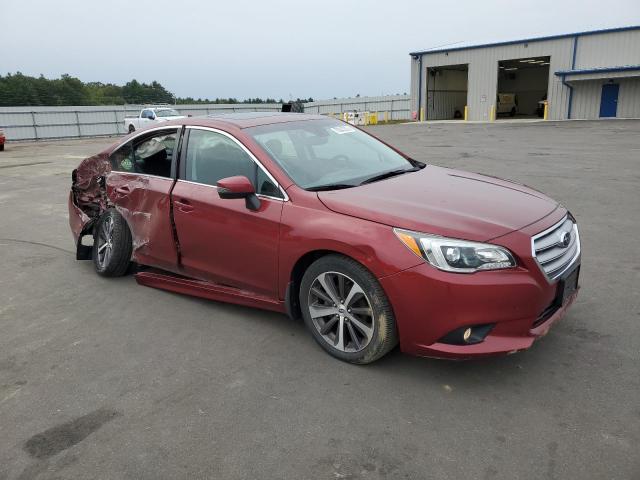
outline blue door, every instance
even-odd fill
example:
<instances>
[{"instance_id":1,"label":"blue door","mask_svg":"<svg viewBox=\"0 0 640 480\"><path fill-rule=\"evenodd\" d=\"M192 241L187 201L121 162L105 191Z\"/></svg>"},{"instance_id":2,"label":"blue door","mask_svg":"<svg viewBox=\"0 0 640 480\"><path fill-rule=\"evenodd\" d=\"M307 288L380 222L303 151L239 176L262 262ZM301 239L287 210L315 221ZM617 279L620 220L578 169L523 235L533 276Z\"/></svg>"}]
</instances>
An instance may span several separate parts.
<instances>
[{"instance_id":1,"label":"blue door","mask_svg":"<svg viewBox=\"0 0 640 480\"><path fill-rule=\"evenodd\" d=\"M619 90L619 84L603 84L602 87L601 99L600 112L600 117L616 117L617 110L617 106Z\"/></svg>"}]
</instances>

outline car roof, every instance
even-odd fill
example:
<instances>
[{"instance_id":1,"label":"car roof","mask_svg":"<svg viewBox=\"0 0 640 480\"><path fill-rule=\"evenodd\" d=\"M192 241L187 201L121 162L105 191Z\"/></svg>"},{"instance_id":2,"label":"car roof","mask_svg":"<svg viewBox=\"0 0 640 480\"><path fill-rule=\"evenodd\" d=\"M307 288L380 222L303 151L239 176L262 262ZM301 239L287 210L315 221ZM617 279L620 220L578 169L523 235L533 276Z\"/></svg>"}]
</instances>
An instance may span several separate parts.
<instances>
[{"instance_id":1,"label":"car roof","mask_svg":"<svg viewBox=\"0 0 640 480\"><path fill-rule=\"evenodd\" d=\"M235 113L228 113L212 114L205 117L190 117L172 122L178 124L185 125L217 127L223 124L241 129L257 126L281 123L326 119L326 116L299 113L267 112L237 112Z\"/></svg>"}]
</instances>

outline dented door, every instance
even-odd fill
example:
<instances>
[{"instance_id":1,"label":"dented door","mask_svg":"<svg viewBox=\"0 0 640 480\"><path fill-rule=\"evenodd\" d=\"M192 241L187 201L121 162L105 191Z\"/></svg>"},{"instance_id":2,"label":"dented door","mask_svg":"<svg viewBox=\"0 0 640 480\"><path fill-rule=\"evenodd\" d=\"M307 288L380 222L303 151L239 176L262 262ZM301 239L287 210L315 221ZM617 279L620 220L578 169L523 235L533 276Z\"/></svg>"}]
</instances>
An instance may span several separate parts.
<instances>
[{"instance_id":1,"label":"dented door","mask_svg":"<svg viewBox=\"0 0 640 480\"><path fill-rule=\"evenodd\" d=\"M131 230L133 242L133 260L141 264L154 266L173 271L177 270L177 253L170 218L170 193L173 183L173 179L156 177L147 175L112 172L107 176L107 194L116 208L126 220Z\"/></svg>"},{"instance_id":2,"label":"dented door","mask_svg":"<svg viewBox=\"0 0 640 480\"><path fill-rule=\"evenodd\" d=\"M135 138L120 148L111 155L112 170L106 177L107 194L110 201L125 219L130 227L133 239L133 260L141 264L153 266L172 271L177 271L177 249L171 219L170 193L174 183L173 173L178 140L178 129L174 127L155 130Z\"/></svg>"}]
</instances>

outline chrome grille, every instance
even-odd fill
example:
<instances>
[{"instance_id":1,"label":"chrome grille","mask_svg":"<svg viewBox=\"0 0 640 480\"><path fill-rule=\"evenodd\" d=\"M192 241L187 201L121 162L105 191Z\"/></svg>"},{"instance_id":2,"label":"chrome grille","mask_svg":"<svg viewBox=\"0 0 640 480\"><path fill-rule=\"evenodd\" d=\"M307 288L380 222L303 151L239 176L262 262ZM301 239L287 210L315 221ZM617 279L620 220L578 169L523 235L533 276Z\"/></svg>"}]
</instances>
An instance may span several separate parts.
<instances>
[{"instance_id":1,"label":"chrome grille","mask_svg":"<svg viewBox=\"0 0 640 480\"><path fill-rule=\"evenodd\" d=\"M561 276L569 267L571 267L580 255L580 242L577 225L571 216L566 216L564 219L552 227L538 234L532 238L532 248L534 257L546 275L550 280L554 280Z\"/></svg>"}]
</instances>

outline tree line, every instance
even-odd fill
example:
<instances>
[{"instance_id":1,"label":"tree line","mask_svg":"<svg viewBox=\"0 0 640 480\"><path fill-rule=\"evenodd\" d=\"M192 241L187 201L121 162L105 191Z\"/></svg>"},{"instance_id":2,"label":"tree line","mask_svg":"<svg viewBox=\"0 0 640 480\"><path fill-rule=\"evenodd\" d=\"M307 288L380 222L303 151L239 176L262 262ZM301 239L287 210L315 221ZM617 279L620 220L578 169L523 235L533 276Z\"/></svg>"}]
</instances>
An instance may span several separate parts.
<instances>
[{"instance_id":1,"label":"tree line","mask_svg":"<svg viewBox=\"0 0 640 480\"><path fill-rule=\"evenodd\" d=\"M0 75L0 106L52 106L97 105L150 104L158 104L163 103L172 104L227 103L231 104L242 103L284 103L283 98L278 101L272 98L263 99L259 98L249 98L242 101L235 98L197 99L190 97L181 98L175 96L158 82L142 83L134 79L121 86L110 83L92 82L85 83L79 79L66 74L57 79L48 79L43 76L33 77L18 72L14 74ZM303 99L297 98L296 102L312 102L313 98Z\"/></svg>"}]
</instances>

